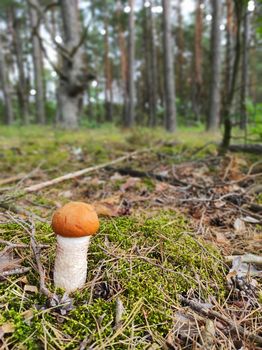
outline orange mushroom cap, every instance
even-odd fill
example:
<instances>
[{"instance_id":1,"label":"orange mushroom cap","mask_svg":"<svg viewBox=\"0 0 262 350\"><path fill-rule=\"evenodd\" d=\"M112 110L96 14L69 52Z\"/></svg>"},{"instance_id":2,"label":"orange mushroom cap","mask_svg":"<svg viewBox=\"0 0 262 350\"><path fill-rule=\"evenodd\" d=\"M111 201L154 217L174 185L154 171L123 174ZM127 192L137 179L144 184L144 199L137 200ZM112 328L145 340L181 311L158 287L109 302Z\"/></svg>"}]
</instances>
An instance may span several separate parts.
<instances>
[{"instance_id":1,"label":"orange mushroom cap","mask_svg":"<svg viewBox=\"0 0 262 350\"><path fill-rule=\"evenodd\" d=\"M61 208L55 211L52 220L52 228L56 234L65 237L81 237L86 236L95 235L99 227L99 223L97 214L93 206L83 202L69 202Z\"/></svg>"}]
</instances>

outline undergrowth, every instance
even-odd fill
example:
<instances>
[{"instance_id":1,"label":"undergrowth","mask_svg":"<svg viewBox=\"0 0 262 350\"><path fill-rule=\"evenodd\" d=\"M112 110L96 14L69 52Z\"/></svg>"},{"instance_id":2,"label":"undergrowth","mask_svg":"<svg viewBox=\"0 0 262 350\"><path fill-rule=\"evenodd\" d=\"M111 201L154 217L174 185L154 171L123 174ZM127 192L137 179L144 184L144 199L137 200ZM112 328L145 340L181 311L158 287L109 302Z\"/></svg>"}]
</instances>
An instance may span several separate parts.
<instances>
[{"instance_id":1,"label":"undergrowth","mask_svg":"<svg viewBox=\"0 0 262 350\"><path fill-rule=\"evenodd\" d=\"M128 349L131 343L138 349L144 349L154 342L161 343L172 327L174 315L178 302L177 295L188 292L199 298L205 299L212 294L218 301L225 297L223 263L221 263L221 257L215 248L195 238L183 217L172 211L163 211L150 216L124 217L102 221L100 232L93 240L89 251L88 262L89 273L85 287L72 295L74 305L72 310L62 316L57 308L49 307L46 298L40 294L25 292L25 284L38 286L38 278L33 257L27 248L16 253L24 259L23 265L33 267L26 277L11 277L0 284L1 294L0 301L1 309L0 324L12 324L15 329L4 339L12 349L40 349L47 343L50 349L77 349L83 340L89 339L92 349ZM47 273L47 286L53 290L52 274L55 250L55 238L47 224L37 224L36 236L38 243L49 243L51 247L42 250L41 258ZM19 224L1 224L2 237L10 241L29 243L29 239ZM116 306L120 299L125 309L120 325L115 326Z\"/></svg>"}]
</instances>

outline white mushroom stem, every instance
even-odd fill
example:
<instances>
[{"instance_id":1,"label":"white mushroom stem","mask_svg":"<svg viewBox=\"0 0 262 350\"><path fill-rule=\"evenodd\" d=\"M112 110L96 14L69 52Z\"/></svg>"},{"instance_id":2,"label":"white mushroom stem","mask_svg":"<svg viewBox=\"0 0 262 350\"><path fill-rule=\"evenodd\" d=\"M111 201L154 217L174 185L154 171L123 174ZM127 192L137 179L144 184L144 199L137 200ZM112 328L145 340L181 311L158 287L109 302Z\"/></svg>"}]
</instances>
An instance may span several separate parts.
<instances>
[{"instance_id":1,"label":"white mushroom stem","mask_svg":"<svg viewBox=\"0 0 262 350\"><path fill-rule=\"evenodd\" d=\"M69 293L74 291L81 287L85 284L87 272L87 253L90 241L90 236L86 236L78 238L64 237L57 234L57 243L56 256L54 270L54 282L56 287L62 288Z\"/></svg>"}]
</instances>

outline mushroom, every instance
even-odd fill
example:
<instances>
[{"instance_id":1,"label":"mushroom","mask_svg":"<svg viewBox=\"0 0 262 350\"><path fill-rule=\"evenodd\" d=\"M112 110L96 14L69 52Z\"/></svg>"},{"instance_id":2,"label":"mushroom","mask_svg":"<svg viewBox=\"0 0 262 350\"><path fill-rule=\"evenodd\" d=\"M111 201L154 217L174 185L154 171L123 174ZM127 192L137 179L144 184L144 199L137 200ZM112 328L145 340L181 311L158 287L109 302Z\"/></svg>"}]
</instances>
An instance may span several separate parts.
<instances>
[{"instance_id":1,"label":"mushroom","mask_svg":"<svg viewBox=\"0 0 262 350\"><path fill-rule=\"evenodd\" d=\"M52 227L57 236L57 245L54 272L54 282L56 287L62 288L68 293L72 292L81 287L85 284L87 272L87 253L91 236L95 235L99 227L99 223L96 211L93 206L82 202L69 202L61 208L55 211L52 220Z\"/></svg>"}]
</instances>

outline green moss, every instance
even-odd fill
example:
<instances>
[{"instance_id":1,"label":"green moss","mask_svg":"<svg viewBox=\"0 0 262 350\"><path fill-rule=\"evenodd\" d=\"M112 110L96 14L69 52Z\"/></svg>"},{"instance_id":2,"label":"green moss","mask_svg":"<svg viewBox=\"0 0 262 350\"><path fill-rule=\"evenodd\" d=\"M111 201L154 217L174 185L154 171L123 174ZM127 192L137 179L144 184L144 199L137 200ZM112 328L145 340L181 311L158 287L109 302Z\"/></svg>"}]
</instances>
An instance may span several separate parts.
<instances>
[{"instance_id":1,"label":"green moss","mask_svg":"<svg viewBox=\"0 0 262 350\"><path fill-rule=\"evenodd\" d=\"M48 343L55 348L76 349L87 336L91 336L91 343L98 345L108 341L110 349L128 349L123 345L124 340L132 335L138 339L137 349L144 349L151 343L148 334L148 327L157 338L165 336L172 327L174 307L177 303L177 294L190 290L205 300L210 293L220 300L224 298L224 274L219 254L216 249L192 237L187 223L183 217L171 211L156 213L150 217L121 217L111 220L102 220L99 234L93 240L90 249L88 264L89 269L87 287L73 294L75 308L58 322L59 315L55 309L35 310L38 304L46 309L46 299L41 294L23 293L23 285L15 275L0 285L0 304L6 306L1 314L0 323L13 322L15 326L15 332L8 335L8 340L14 344L24 344L25 348L34 350L46 338ZM48 224L36 224L36 237L39 242L50 244L50 248L42 251L41 259L46 269L46 280L49 288L53 289L51 275L54 259L55 238ZM12 234L13 241L30 242L22 228L16 224L1 225L2 237L8 240ZM125 308L122 327L116 339L110 340L116 332L114 328L117 298L120 298ZM38 275L33 269L27 276L29 284L38 285ZM34 315L29 324L23 317L23 311L34 309ZM32 255L28 254L28 260L33 261Z\"/></svg>"}]
</instances>

